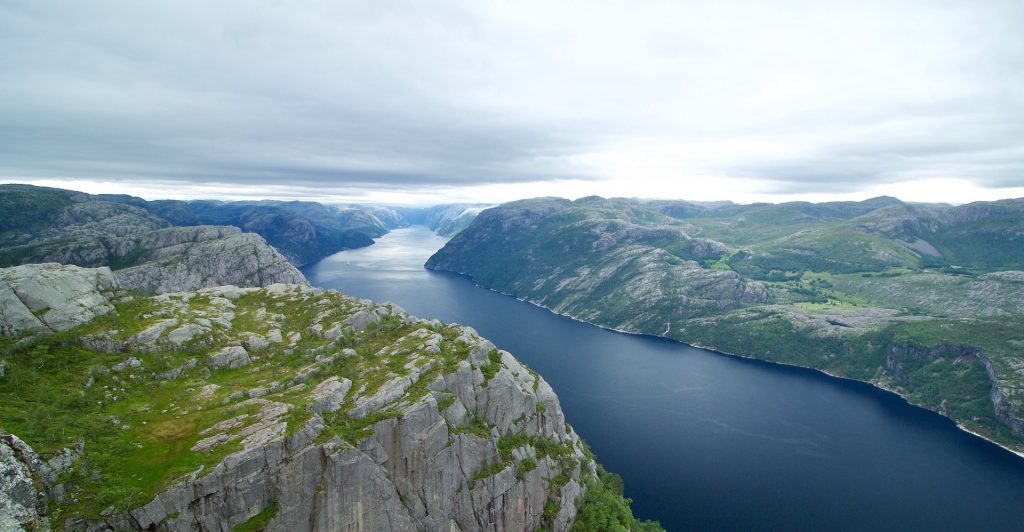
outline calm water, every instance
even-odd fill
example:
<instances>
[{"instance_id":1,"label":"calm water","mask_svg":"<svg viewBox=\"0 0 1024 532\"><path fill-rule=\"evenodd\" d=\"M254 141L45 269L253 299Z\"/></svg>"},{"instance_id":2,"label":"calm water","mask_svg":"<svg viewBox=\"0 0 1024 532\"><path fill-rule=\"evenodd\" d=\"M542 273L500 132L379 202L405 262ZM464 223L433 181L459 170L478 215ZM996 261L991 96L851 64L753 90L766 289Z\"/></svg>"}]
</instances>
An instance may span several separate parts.
<instances>
[{"instance_id":1,"label":"calm water","mask_svg":"<svg viewBox=\"0 0 1024 532\"><path fill-rule=\"evenodd\" d=\"M393 231L371 247L339 253L304 270L311 283L357 296L396 303L418 316L468 324L536 370L556 389L567 417L607 468L622 475L638 516L660 520L669 530L698 529L759 530L1024 530L1024 460L956 429L950 421L862 384L832 379L811 371L737 359L659 339L610 332L562 317L524 302L477 287L466 278L423 270L422 263L445 242L423 227Z\"/></svg>"}]
</instances>

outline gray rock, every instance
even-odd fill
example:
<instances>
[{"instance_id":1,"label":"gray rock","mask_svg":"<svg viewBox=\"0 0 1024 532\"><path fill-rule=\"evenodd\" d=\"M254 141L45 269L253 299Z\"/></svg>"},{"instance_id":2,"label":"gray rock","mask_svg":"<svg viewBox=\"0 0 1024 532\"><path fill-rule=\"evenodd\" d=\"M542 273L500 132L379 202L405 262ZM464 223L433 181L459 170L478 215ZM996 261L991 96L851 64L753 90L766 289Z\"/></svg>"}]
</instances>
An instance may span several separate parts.
<instances>
[{"instance_id":1,"label":"gray rock","mask_svg":"<svg viewBox=\"0 0 1024 532\"><path fill-rule=\"evenodd\" d=\"M172 344L181 345L195 338L204 334L210 330L209 327L204 327L197 323L189 323L169 332L166 337L166 340Z\"/></svg>"},{"instance_id":2,"label":"gray rock","mask_svg":"<svg viewBox=\"0 0 1024 532\"><path fill-rule=\"evenodd\" d=\"M266 338L256 334L246 332L248 333L243 333L244 338L243 341L244 346L249 350L258 352L268 347L270 342Z\"/></svg>"},{"instance_id":3,"label":"gray rock","mask_svg":"<svg viewBox=\"0 0 1024 532\"><path fill-rule=\"evenodd\" d=\"M0 336L16 336L26 333L35 333L66 330L82 324L113 310L110 300L118 286L109 268L92 269L48 263L26 265L0 269Z\"/></svg>"},{"instance_id":4,"label":"gray rock","mask_svg":"<svg viewBox=\"0 0 1024 532\"><path fill-rule=\"evenodd\" d=\"M156 342L166 330L178 324L177 320L173 319L164 319L153 324L133 337L133 343L138 344L152 344Z\"/></svg>"},{"instance_id":5,"label":"gray rock","mask_svg":"<svg viewBox=\"0 0 1024 532\"><path fill-rule=\"evenodd\" d=\"M156 375L156 380L173 380L178 378L184 371L195 368L198 364L198 360L194 358L190 359L184 364L171 370Z\"/></svg>"},{"instance_id":6,"label":"gray rock","mask_svg":"<svg viewBox=\"0 0 1024 532\"><path fill-rule=\"evenodd\" d=\"M241 367L251 364L251 360L247 351L242 346L230 346L222 349L210 356L206 365L212 369L230 368L231 369Z\"/></svg>"},{"instance_id":7,"label":"gray rock","mask_svg":"<svg viewBox=\"0 0 1024 532\"><path fill-rule=\"evenodd\" d=\"M353 383L348 379L338 379L338 377L331 377L316 386L309 395L314 402L310 407L311 411L321 414L333 412L339 409Z\"/></svg>"},{"instance_id":8,"label":"gray rock","mask_svg":"<svg viewBox=\"0 0 1024 532\"><path fill-rule=\"evenodd\" d=\"M306 280L298 270L259 236L251 233L240 233L238 228L207 226L165 229L152 236L154 245L168 245L152 250L149 262L117 271L115 275L123 287L149 293L178 292L225 285L240 287L259 287L277 283L306 284ZM242 292L232 291L226 295L237 297Z\"/></svg>"},{"instance_id":9,"label":"gray rock","mask_svg":"<svg viewBox=\"0 0 1024 532\"><path fill-rule=\"evenodd\" d=\"M115 372L119 372L123 371L127 369L133 369L138 368L142 366L142 361L135 357L130 357L124 361L115 365L111 369Z\"/></svg>"},{"instance_id":10,"label":"gray rock","mask_svg":"<svg viewBox=\"0 0 1024 532\"><path fill-rule=\"evenodd\" d=\"M4 433L0 438L0 530L22 530L45 526L45 520L41 516L45 511L45 497L36 490L35 476L41 472L42 464L33 450L16 436Z\"/></svg>"}]
</instances>

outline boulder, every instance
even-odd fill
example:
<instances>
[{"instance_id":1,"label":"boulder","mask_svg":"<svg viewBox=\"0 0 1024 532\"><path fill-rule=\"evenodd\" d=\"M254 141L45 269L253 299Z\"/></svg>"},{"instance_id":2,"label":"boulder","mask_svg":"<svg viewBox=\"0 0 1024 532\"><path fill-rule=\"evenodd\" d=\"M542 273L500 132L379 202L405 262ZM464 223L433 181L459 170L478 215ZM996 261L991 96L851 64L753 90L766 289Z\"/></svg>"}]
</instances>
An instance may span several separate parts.
<instances>
[{"instance_id":1,"label":"boulder","mask_svg":"<svg viewBox=\"0 0 1024 532\"><path fill-rule=\"evenodd\" d=\"M22 334L66 330L87 322L114 309L110 299L118 288L118 284L109 268L87 268L51 263L26 265L0 269L0 336L17 336Z\"/></svg>"},{"instance_id":2,"label":"boulder","mask_svg":"<svg viewBox=\"0 0 1024 532\"><path fill-rule=\"evenodd\" d=\"M212 369L218 369L227 368L232 369L248 365L252 362L247 351L242 346L230 346L222 349L210 356L206 365Z\"/></svg>"}]
</instances>

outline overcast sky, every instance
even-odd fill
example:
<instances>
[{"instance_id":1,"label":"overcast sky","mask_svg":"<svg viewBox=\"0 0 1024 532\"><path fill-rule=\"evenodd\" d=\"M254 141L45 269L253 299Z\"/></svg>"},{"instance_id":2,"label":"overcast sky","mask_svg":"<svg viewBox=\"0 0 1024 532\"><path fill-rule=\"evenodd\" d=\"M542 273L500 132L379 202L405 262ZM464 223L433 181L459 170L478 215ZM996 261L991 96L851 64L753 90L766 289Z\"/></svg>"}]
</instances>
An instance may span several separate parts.
<instances>
[{"instance_id":1,"label":"overcast sky","mask_svg":"<svg viewBox=\"0 0 1024 532\"><path fill-rule=\"evenodd\" d=\"M820 1L511 1L507 2L206 0L141 1L5 0L0 3L0 181L37 183L95 192L125 192L149 198L242 197L311 198L320 200L425 203L464 200L493 202L540 195L665 197L710 200L860 199L887 193L907 200L956 202L1024 196L1024 1Z\"/></svg>"}]
</instances>

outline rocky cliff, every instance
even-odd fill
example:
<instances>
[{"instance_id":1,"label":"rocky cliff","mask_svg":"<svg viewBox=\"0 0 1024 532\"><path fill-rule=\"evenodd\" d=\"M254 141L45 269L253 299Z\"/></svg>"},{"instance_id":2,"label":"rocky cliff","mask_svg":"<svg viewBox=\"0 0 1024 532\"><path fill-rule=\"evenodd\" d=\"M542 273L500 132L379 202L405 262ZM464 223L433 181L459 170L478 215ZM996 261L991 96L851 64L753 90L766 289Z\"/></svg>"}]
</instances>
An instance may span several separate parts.
<instances>
[{"instance_id":1,"label":"rocky cliff","mask_svg":"<svg viewBox=\"0 0 1024 532\"><path fill-rule=\"evenodd\" d=\"M199 226L163 229L146 234L137 241L137 249L143 249L146 262L118 270L114 273L123 288L149 293L158 293L193 290L206 287L230 284L245 287L256 287L279 283L306 284L305 277L279 253L271 247L258 234L244 233L233 227Z\"/></svg>"},{"instance_id":2,"label":"rocky cliff","mask_svg":"<svg viewBox=\"0 0 1024 532\"><path fill-rule=\"evenodd\" d=\"M138 198L106 196L126 203L106 201L93 196L64 190L16 185L1 185L0 190L0 214L4 219L4 232L0 233L0 265L43 263L60 263L89 267L110 266L124 288L149 292L181 291L220 285L259 286L275 283L306 283L300 272L258 235L242 233L238 228L225 226L172 227L169 222L127 201Z\"/></svg>"},{"instance_id":3,"label":"rocky cliff","mask_svg":"<svg viewBox=\"0 0 1024 532\"><path fill-rule=\"evenodd\" d=\"M566 421L552 388L538 375L467 327L419 319L392 305L382 305L307 286L276 284L263 288L216 287L147 297L126 295L108 270L46 265L2 269L4 321L0 381L0 428L9 432L0 442L0 525L85 530L227 530L242 526L274 530L561 530L571 527L588 486L598 482L596 465ZM85 307L96 309L72 322L51 319ZM35 288L51 284L58 296Z\"/></svg>"}]
</instances>

